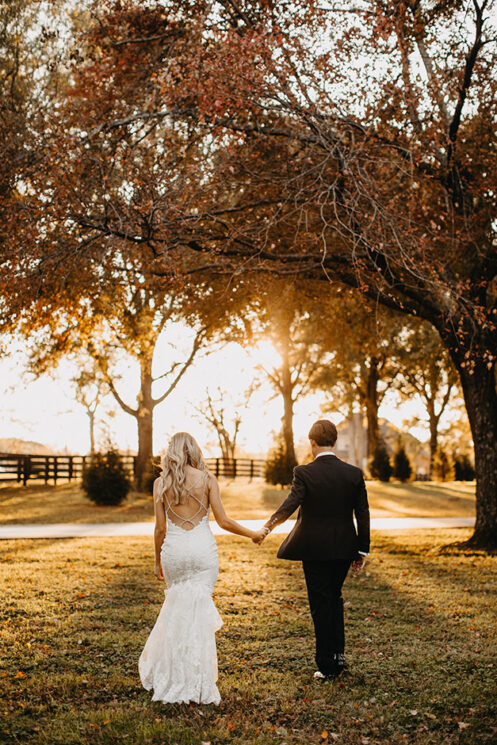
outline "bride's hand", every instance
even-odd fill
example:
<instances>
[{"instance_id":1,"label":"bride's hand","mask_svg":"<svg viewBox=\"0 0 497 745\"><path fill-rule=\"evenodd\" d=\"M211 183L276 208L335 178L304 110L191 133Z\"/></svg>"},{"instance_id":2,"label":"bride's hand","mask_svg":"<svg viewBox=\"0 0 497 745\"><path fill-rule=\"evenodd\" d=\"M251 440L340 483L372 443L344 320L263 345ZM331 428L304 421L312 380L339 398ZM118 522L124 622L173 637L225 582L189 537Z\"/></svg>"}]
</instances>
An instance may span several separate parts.
<instances>
[{"instance_id":1,"label":"bride's hand","mask_svg":"<svg viewBox=\"0 0 497 745\"><path fill-rule=\"evenodd\" d=\"M161 564L157 564L156 563L154 572L157 579L160 581L164 580L164 577L162 568Z\"/></svg>"},{"instance_id":2,"label":"bride's hand","mask_svg":"<svg viewBox=\"0 0 497 745\"><path fill-rule=\"evenodd\" d=\"M263 528L258 531L253 531L252 541L260 546L261 544L267 535L267 532L265 528Z\"/></svg>"}]
</instances>

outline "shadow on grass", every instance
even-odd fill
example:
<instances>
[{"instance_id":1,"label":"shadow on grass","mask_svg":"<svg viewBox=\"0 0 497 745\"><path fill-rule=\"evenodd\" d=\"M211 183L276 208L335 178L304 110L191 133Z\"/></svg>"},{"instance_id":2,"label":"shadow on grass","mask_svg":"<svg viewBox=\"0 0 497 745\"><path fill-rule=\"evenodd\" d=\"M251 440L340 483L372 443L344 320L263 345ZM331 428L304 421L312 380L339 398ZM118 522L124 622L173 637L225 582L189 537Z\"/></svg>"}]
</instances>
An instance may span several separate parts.
<instances>
[{"instance_id":1,"label":"shadow on grass","mask_svg":"<svg viewBox=\"0 0 497 745\"><path fill-rule=\"evenodd\" d=\"M29 613L10 632L17 641L9 671L6 705L11 711L8 743L29 742L33 745L112 745L121 741L141 745L167 742L188 745L201 742L272 745L319 742L322 729L335 733L343 744L357 745L369 738L384 745L448 743L462 745L490 742L491 670L485 667L492 654L469 630L469 621L454 618L464 590L474 570L463 556L460 565L429 552L429 541L397 551L403 537L379 539L367 574L348 578L345 586L347 639L352 674L342 680L322 687L313 682L313 635L300 564L276 560L275 553L281 537L271 536L261 549L243 539L223 536L218 539L221 570L214 597L226 625L218 635L221 701L220 708L153 704L138 680L137 660L163 601L163 588L153 576L153 549L150 539L69 539L31 544L36 560L31 569L27 564L23 545L16 593L22 594L28 579L33 580L22 609ZM15 679L15 670L22 670L27 677ZM458 720L469 725L460 730Z\"/></svg>"}]
</instances>

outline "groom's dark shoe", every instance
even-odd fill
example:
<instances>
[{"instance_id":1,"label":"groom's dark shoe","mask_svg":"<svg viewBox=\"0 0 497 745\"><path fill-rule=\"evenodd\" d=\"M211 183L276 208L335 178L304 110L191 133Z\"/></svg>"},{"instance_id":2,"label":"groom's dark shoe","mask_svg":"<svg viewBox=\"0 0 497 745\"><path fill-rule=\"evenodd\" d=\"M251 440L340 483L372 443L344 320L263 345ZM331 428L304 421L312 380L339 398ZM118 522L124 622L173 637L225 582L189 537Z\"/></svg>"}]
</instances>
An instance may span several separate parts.
<instances>
[{"instance_id":1,"label":"groom's dark shoe","mask_svg":"<svg viewBox=\"0 0 497 745\"><path fill-rule=\"evenodd\" d=\"M347 664L343 653L336 653L334 657L334 661L336 666L337 673L335 674L340 675L344 673L347 673L349 669Z\"/></svg>"}]
</instances>

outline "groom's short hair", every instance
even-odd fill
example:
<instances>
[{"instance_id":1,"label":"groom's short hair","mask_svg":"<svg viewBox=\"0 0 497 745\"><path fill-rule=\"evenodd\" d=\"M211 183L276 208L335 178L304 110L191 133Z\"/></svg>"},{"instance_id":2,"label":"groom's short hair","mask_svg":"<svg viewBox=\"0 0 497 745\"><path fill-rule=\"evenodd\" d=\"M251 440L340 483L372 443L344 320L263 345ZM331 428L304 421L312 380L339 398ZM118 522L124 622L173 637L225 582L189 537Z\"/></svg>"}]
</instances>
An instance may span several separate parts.
<instances>
[{"instance_id":1,"label":"groom's short hair","mask_svg":"<svg viewBox=\"0 0 497 745\"><path fill-rule=\"evenodd\" d=\"M309 432L308 437L316 442L317 445L321 447L326 446L334 446L337 439L337 430L335 425L329 420L317 420L312 426Z\"/></svg>"}]
</instances>

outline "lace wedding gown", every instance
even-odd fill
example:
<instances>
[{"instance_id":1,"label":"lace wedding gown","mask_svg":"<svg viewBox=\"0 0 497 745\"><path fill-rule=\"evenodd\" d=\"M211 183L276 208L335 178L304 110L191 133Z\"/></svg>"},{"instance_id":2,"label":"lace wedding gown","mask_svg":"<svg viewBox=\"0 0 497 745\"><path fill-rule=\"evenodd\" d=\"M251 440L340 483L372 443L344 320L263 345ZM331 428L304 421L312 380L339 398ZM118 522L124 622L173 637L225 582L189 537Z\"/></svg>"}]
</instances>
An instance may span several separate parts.
<instances>
[{"instance_id":1,"label":"lace wedding gown","mask_svg":"<svg viewBox=\"0 0 497 745\"><path fill-rule=\"evenodd\" d=\"M210 703L219 704L220 696L217 686L217 657L215 633L222 625L222 621L212 599L212 594L219 570L216 542L209 526L209 506L204 504L208 477L206 473L201 500L189 491L188 496L198 503L198 511L187 520L175 513L164 490L164 507L167 519L167 530L161 551L161 562L167 586L164 603L139 659L139 672L142 684L146 690L153 690L152 700L165 703L182 702Z\"/></svg>"}]
</instances>

